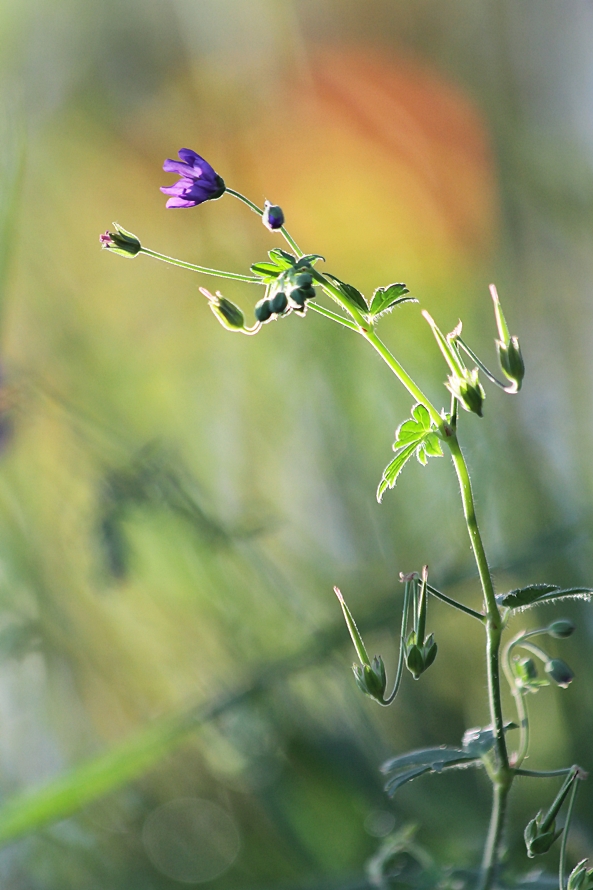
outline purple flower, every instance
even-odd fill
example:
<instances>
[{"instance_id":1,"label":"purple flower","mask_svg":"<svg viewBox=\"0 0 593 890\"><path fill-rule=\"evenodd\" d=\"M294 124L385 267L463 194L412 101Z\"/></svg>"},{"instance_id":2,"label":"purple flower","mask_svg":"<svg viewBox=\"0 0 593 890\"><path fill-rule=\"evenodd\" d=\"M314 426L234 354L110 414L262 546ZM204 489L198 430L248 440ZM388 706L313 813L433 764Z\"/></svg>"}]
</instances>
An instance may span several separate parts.
<instances>
[{"instance_id":1,"label":"purple flower","mask_svg":"<svg viewBox=\"0 0 593 890\"><path fill-rule=\"evenodd\" d=\"M164 193L171 196L166 203L166 208L194 207L206 201L221 197L225 190L225 184L223 180L206 161L191 149L181 148L178 153L180 160L166 159L163 165L164 171L178 174L182 177L176 184L159 189Z\"/></svg>"}]
</instances>

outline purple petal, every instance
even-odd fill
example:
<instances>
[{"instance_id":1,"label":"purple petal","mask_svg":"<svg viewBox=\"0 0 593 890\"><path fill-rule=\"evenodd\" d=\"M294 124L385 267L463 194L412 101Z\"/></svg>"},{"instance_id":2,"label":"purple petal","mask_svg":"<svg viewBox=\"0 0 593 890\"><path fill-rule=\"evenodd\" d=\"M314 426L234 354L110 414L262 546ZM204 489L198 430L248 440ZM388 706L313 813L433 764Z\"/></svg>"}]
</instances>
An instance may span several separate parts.
<instances>
[{"instance_id":1,"label":"purple petal","mask_svg":"<svg viewBox=\"0 0 593 890\"><path fill-rule=\"evenodd\" d=\"M166 159L163 164L163 170L166 172L176 173L182 176L190 176L194 170L185 163L171 159Z\"/></svg>"},{"instance_id":2,"label":"purple petal","mask_svg":"<svg viewBox=\"0 0 593 890\"><path fill-rule=\"evenodd\" d=\"M171 195L181 195L190 190L194 184L193 180L182 179L177 182L169 186L164 187L160 187L160 189L163 193Z\"/></svg>"},{"instance_id":3,"label":"purple petal","mask_svg":"<svg viewBox=\"0 0 593 890\"><path fill-rule=\"evenodd\" d=\"M166 208L185 208L197 206L195 201L187 200L181 197L172 197L167 200L166 204Z\"/></svg>"},{"instance_id":4,"label":"purple petal","mask_svg":"<svg viewBox=\"0 0 593 890\"><path fill-rule=\"evenodd\" d=\"M185 162L195 169L200 168L200 175L204 176L213 177L216 175L214 170L207 161L191 149L183 148L179 150L178 154L181 160Z\"/></svg>"}]
</instances>

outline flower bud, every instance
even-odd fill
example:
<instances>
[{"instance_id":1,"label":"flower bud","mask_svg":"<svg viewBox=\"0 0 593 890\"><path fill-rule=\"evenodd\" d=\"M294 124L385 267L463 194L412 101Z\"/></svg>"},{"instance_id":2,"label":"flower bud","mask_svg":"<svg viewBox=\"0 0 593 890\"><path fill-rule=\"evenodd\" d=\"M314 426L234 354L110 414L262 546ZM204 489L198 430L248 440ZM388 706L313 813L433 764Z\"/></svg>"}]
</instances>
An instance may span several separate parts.
<instances>
[{"instance_id":1,"label":"flower bud","mask_svg":"<svg viewBox=\"0 0 593 890\"><path fill-rule=\"evenodd\" d=\"M587 869L586 866L589 860L588 859L584 859L575 866L568 878L567 890L593 890L593 869Z\"/></svg>"},{"instance_id":2,"label":"flower bud","mask_svg":"<svg viewBox=\"0 0 593 890\"><path fill-rule=\"evenodd\" d=\"M279 290L273 297L270 302L270 306L273 314L279 315L284 313L288 306L288 299L285 293Z\"/></svg>"},{"instance_id":3,"label":"flower bud","mask_svg":"<svg viewBox=\"0 0 593 890\"><path fill-rule=\"evenodd\" d=\"M574 623L568 619L559 619L550 624L546 632L551 636L558 639L562 639L570 637L576 628Z\"/></svg>"},{"instance_id":4,"label":"flower bud","mask_svg":"<svg viewBox=\"0 0 593 890\"><path fill-rule=\"evenodd\" d=\"M575 675L571 669L563 660L554 658L549 660L545 665L545 670L549 677L558 685L563 688L567 688L574 678Z\"/></svg>"},{"instance_id":5,"label":"flower bud","mask_svg":"<svg viewBox=\"0 0 593 890\"><path fill-rule=\"evenodd\" d=\"M102 248L123 256L129 258L134 258L141 250L141 244L139 240L136 236L122 228L118 223L114 222L113 226L115 230L114 232L107 231L99 237Z\"/></svg>"},{"instance_id":6,"label":"flower bud","mask_svg":"<svg viewBox=\"0 0 593 890\"><path fill-rule=\"evenodd\" d=\"M511 383L513 383L515 392L519 391L525 374L525 366L520 347L518 337L512 336L506 344L499 340L495 340L497 349L500 367L503 373Z\"/></svg>"},{"instance_id":7,"label":"flower bud","mask_svg":"<svg viewBox=\"0 0 593 890\"><path fill-rule=\"evenodd\" d=\"M454 397L458 399L462 406L469 412L475 413L482 418L482 407L483 401L485 397L485 393L483 388L479 381L478 373L478 369L476 368L471 371L466 371L464 376L451 375L448 379L446 386Z\"/></svg>"},{"instance_id":8,"label":"flower bud","mask_svg":"<svg viewBox=\"0 0 593 890\"><path fill-rule=\"evenodd\" d=\"M517 677L521 682L523 686L530 681L537 678L537 666L532 658L527 657L514 662L514 670Z\"/></svg>"},{"instance_id":9,"label":"flower bud","mask_svg":"<svg viewBox=\"0 0 593 890\"><path fill-rule=\"evenodd\" d=\"M406 666L416 680L429 668L436 658L437 650L437 645L432 634L419 646L416 633L413 630L408 636L406 643L406 650L405 654L406 662Z\"/></svg>"},{"instance_id":10,"label":"flower bud","mask_svg":"<svg viewBox=\"0 0 593 890\"><path fill-rule=\"evenodd\" d=\"M244 315L240 308L221 295L217 293L217 299L210 301L209 305L214 314L220 322L226 329L234 331L244 329Z\"/></svg>"},{"instance_id":11,"label":"flower bud","mask_svg":"<svg viewBox=\"0 0 593 890\"><path fill-rule=\"evenodd\" d=\"M284 215L282 209L277 205L272 205L269 201L265 201L264 210L262 218L262 222L269 230L274 231L280 229L284 224Z\"/></svg>"},{"instance_id":12,"label":"flower bud","mask_svg":"<svg viewBox=\"0 0 593 890\"><path fill-rule=\"evenodd\" d=\"M271 302L266 297L256 303L254 312L257 321L263 324L269 320L272 314Z\"/></svg>"},{"instance_id":13,"label":"flower bud","mask_svg":"<svg viewBox=\"0 0 593 890\"><path fill-rule=\"evenodd\" d=\"M357 684L363 693L376 700L382 703L386 685L386 673L383 661L381 656L374 656L371 665L354 663L352 667Z\"/></svg>"},{"instance_id":14,"label":"flower bud","mask_svg":"<svg viewBox=\"0 0 593 890\"><path fill-rule=\"evenodd\" d=\"M550 825L542 831L543 813L540 811L536 817L529 822L524 831L524 838L527 850L527 854L530 858L547 853L553 844L561 834L563 829L555 830L555 821L552 821Z\"/></svg>"}]
</instances>

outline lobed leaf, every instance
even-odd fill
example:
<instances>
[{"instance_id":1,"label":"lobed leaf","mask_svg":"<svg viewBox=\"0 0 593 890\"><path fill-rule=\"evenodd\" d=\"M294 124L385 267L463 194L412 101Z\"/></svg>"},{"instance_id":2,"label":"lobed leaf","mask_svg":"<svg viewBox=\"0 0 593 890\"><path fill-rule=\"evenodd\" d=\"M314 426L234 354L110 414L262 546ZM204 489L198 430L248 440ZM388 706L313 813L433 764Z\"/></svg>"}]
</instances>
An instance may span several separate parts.
<instances>
[{"instance_id":1,"label":"lobed leaf","mask_svg":"<svg viewBox=\"0 0 593 890\"><path fill-rule=\"evenodd\" d=\"M309 255L304 255L297 261L296 266L299 267L306 265L314 266L318 260L326 261L324 256L316 254L307 254Z\"/></svg>"},{"instance_id":2,"label":"lobed leaf","mask_svg":"<svg viewBox=\"0 0 593 890\"><path fill-rule=\"evenodd\" d=\"M368 306L364 297L360 291L352 285L343 282L335 276L325 272L326 277L331 279L332 283L336 286L346 301L353 305L359 310L365 313L368 313Z\"/></svg>"},{"instance_id":3,"label":"lobed leaf","mask_svg":"<svg viewBox=\"0 0 593 890\"><path fill-rule=\"evenodd\" d=\"M377 491L377 501L381 502L384 491L388 488L393 488L399 475L407 461L412 457L417 447L417 442L415 441L400 450L399 452L383 471L383 475Z\"/></svg>"},{"instance_id":4,"label":"lobed leaf","mask_svg":"<svg viewBox=\"0 0 593 890\"><path fill-rule=\"evenodd\" d=\"M462 749L445 746L436 748L420 749L391 759L380 768L383 773L392 776L385 785L386 791L390 797L403 785L421 775L429 773L440 773L446 769L463 768L470 765L479 765L479 760L476 755Z\"/></svg>"},{"instance_id":5,"label":"lobed leaf","mask_svg":"<svg viewBox=\"0 0 593 890\"><path fill-rule=\"evenodd\" d=\"M370 314L373 320L390 311L397 305L407 302L418 302L415 297L406 296L409 292L405 284L401 283L389 284L386 288L381 287L376 290L373 295L370 306Z\"/></svg>"},{"instance_id":6,"label":"lobed leaf","mask_svg":"<svg viewBox=\"0 0 593 890\"><path fill-rule=\"evenodd\" d=\"M543 603L549 603L564 598L590 598L593 594L593 589L586 587L577 587L562 589L557 585L545 584L535 584L512 590L506 594L497 596L498 604L508 608L523 609Z\"/></svg>"},{"instance_id":7,"label":"lobed leaf","mask_svg":"<svg viewBox=\"0 0 593 890\"><path fill-rule=\"evenodd\" d=\"M268 253L269 256L273 263L283 270L288 269L295 265L297 261L295 256L286 251L281 248L273 248Z\"/></svg>"}]
</instances>

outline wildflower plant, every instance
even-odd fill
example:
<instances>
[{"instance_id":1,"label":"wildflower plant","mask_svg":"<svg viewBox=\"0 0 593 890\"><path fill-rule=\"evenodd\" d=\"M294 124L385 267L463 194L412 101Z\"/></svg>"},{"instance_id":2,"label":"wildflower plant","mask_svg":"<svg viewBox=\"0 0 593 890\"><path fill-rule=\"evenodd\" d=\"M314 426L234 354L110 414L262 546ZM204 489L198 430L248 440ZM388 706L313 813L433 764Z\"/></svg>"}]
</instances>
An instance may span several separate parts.
<instances>
[{"instance_id":1,"label":"wildflower plant","mask_svg":"<svg viewBox=\"0 0 593 890\"><path fill-rule=\"evenodd\" d=\"M394 458L386 465L376 491L379 503L414 455L424 467L430 459L449 453L458 481L464 518L479 576L481 597L472 607L452 599L429 582L428 566L399 575L403 588L398 661L394 679L389 683L382 655L370 656L341 590L334 588L355 650L354 679L361 692L383 707L394 703L406 669L416 681L432 666L439 651L433 630L429 630L428 604L435 597L481 626L485 647L490 725L467 730L458 746L443 745L395 755L382 766L388 795L422 775L470 767L483 770L492 788L492 810L477 881L479 890L501 885L509 796L516 777L557 778L562 783L553 801L530 820L523 833L528 858L543 856L559 842L559 890L586 890L593 887L593 871L583 859L567 874L567 840L578 787L587 775L577 764L548 771L524 768L530 741L528 698L552 683L566 689L575 675L562 659L551 657L535 638L563 640L573 633L575 625L562 617L535 629L523 630L502 642L510 617L524 610L577 597L590 598L593 590L583 587L563 589L553 584L534 584L497 595L478 523L469 473L459 440L464 413L482 417L486 395L482 380L514 395L521 389L525 367L518 338L510 333L495 285L490 286L497 333L495 344L503 381L490 371L462 337L462 322L446 334L426 311L422 312L447 366L447 407L436 406L376 333L382 317L405 304L418 302L402 282L379 286L368 299L356 287L317 267L324 257L302 251L286 228L283 209L267 200L263 209L227 185L211 165L189 148L179 150L179 160L165 160L164 171L180 175L178 182L160 189L168 195L167 208L190 208L229 194L247 205L270 231L282 234L289 249L271 248L267 260L251 264L250 275L209 268L166 256L142 245L140 240L117 224L99 238L104 249L129 258L144 255L208 276L242 282L263 289L264 295L253 304L253 320L248 322L243 311L220 293L200 288L217 320L230 332L257 335L263 325L294 313L304 318L310 310L362 337L377 352L412 399L410 415L395 431ZM410 839L399 835L390 838L369 865L369 874L375 883L383 883L385 865L393 855L406 850L429 872L430 868ZM502 700L502 679L507 682L514 701L515 720L506 720ZM325 297L334 304L330 307L320 300ZM562 812L565 824L557 824Z\"/></svg>"}]
</instances>

